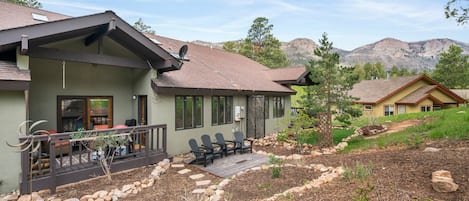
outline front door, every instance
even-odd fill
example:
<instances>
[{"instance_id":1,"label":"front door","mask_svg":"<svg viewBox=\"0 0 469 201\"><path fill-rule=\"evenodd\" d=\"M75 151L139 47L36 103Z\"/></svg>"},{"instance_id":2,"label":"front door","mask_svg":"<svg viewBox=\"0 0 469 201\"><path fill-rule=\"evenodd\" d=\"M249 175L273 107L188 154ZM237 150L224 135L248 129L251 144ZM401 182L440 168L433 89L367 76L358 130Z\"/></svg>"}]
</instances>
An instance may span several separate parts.
<instances>
[{"instance_id":1,"label":"front door","mask_svg":"<svg viewBox=\"0 0 469 201\"><path fill-rule=\"evenodd\" d=\"M260 138L264 137L265 135L265 120L264 113L265 115L264 108L264 99L265 97L261 95L254 95L248 97L247 116L247 137Z\"/></svg>"}]
</instances>

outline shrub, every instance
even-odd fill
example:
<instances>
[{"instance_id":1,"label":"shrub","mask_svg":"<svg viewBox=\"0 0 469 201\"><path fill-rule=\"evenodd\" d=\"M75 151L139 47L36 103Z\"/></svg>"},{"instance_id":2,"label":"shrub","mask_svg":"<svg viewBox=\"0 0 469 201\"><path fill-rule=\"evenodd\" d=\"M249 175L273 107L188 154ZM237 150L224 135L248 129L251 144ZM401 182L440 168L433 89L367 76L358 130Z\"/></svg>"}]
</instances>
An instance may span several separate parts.
<instances>
[{"instance_id":1,"label":"shrub","mask_svg":"<svg viewBox=\"0 0 469 201\"><path fill-rule=\"evenodd\" d=\"M272 176L270 176L274 179L275 178L279 178L282 170L281 167L283 160L275 157L274 155L270 155L269 158L269 164L273 165L271 169L272 171Z\"/></svg>"}]
</instances>

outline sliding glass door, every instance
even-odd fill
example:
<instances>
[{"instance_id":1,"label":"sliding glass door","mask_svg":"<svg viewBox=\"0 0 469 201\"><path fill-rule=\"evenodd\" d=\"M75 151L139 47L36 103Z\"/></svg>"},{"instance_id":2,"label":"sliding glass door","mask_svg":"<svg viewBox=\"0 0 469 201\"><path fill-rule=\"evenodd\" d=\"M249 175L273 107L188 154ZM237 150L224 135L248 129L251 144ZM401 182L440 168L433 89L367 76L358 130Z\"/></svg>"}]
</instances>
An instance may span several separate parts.
<instances>
[{"instance_id":1,"label":"sliding glass door","mask_svg":"<svg viewBox=\"0 0 469 201\"><path fill-rule=\"evenodd\" d=\"M89 130L94 129L102 129L111 128L113 125L113 116L112 97L104 97L62 96L58 96L58 102L57 128L59 132L67 132L76 131L81 128Z\"/></svg>"}]
</instances>

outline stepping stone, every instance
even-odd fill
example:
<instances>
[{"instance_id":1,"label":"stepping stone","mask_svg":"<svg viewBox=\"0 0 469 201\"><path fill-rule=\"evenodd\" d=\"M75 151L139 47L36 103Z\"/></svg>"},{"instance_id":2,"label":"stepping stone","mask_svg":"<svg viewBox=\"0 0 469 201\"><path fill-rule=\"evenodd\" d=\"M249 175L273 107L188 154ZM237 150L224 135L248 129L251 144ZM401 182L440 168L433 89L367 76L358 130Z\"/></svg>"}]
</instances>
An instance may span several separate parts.
<instances>
[{"instance_id":1,"label":"stepping stone","mask_svg":"<svg viewBox=\"0 0 469 201\"><path fill-rule=\"evenodd\" d=\"M204 177L206 175L202 174L197 174L189 176L191 179L196 180Z\"/></svg>"},{"instance_id":2,"label":"stepping stone","mask_svg":"<svg viewBox=\"0 0 469 201\"><path fill-rule=\"evenodd\" d=\"M191 192L194 194L201 194L205 193L205 189L196 189Z\"/></svg>"},{"instance_id":3,"label":"stepping stone","mask_svg":"<svg viewBox=\"0 0 469 201\"><path fill-rule=\"evenodd\" d=\"M204 180L202 181L196 181L196 186L202 186L209 185L211 182L211 180Z\"/></svg>"},{"instance_id":4,"label":"stepping stone","mask_svg":"<svg viewBox=\"0 0 469 201\"><path fill-rule=\"evenodd\" d=\"M184 169L177 172L180 174L185 174L191 172L191 170L189 169Z\"/></svg>"},{"instance_id":5,"label":"stepping stone","mask_svg":"<svg viewBox=\"0 0 469 201\"><path fill-rule=\"evenodd\" d=\"M184 168L185 167L184 164L172 164L171 167L176 168Z\"/></svg>"}]
</instances>

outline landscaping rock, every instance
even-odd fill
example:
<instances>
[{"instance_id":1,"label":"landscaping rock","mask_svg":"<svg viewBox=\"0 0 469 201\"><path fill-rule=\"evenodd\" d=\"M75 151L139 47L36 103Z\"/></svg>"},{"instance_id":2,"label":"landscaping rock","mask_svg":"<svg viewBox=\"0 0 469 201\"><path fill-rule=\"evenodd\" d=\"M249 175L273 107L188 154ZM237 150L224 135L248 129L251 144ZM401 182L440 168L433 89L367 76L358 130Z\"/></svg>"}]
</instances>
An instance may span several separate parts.
<instances>
[{"instance_id":1,"label":"landscaping rock","mask_svg":"<svg viewBox=\"0 0 469 201\"><path fill-rule=\"evenodd\" d=\"M169 160L165 159L165 160L158 162L158 166L164 169L168 169L169 168L171 164L170 164Z\"/></svg>"},{"instance_id":2,"label":"landscaping rock","mask_svg":"<svg viewBox=\"0 0 469 201\"><path fill-rule=\"evenodd\" d=\"M191 178L193 180L195 180L203 178L205 175L203 174L194 174L196 175L192 175L188 177Z\"/></svg>"},{"instance_id":3,"label":"landscaping rock","mask_svg":"<svg viewBox=\"0 0 469 201\"><path fill-rule=\"evenodd\" d=\"M8 194L10 195L6 195L6 196L2 198L2 201L4 200L7 201L14 201L18 200L18 197L20 197L16 194Z\"/></svg>"},{"instance_id":4,"label":"landscaping rock","mask_svg":"<svg viewBox=\"0 0 469 201\"><path fill-rule=\"evenodd\" d=\"M214 190L209 188L210 189L206 189L205 191L205 195L208 197L209 197L215 194L215 191Z\"/></svg>"},{"instance_id":5,"label":"landscaping rock","mask_svg":"<svg viewBox=\"0 0 469 201\"><path fill-rule=\"evenodd\" d=\"M195 189L191 192L194 194L201 194L205 193L205 189Z\"/></svg>"},{"instance_id":6,"label":"landscaping rock","mask_svg":"<svg viewBox=\"0 0 469 201\"><path fill-rule=\"evenodd\" d=\"M441 150L442 149L430 147L426 147L428 148L425 148L423 152L437 152Z\"/></svg>"},{"instance_id":7,"label":"landscaping rock","mask_svg":"<svg viewBox=\"0 0 469 201\"><path fill-rule=\"evenodd\" d=\"M126 192L131 190L132 189L136 187L132 184L127 184L129 185L124 185L122 188L122 192Z\"/></svg>"},{"instance_id":8,"label":"landscaping rock","mask_svg":"<svg viewBox=\"0 0 469 201\"><path fill-rule=\"evenodd\" d=\"M106 201L111 201L112 199L113 198L109 195L107 195L102 198Z\"/></svg>"},{"instance_id":9,"label":"landscaping rock","mask_svg":"<svg viewBox=\"0 0 469 201\"><path fill-rule=\"evenodd\" d=\"M65 200L63 201L81 201L77 198L70 198Z\"/></svg>"},{"instance_id":10,"label":"landscaping rock","mask_svg":"<svg viewBox=\"0 0 469 201\"><path fill-rule=\"evenodd\" d=\"M189 169L184 169L179 171L178 170L178 174L185 174L191 172L191 170Z\"/></svg>"},{"instance_id":11,"label":"landscaping rock","mask_svg":"<svg viewBox=\"0 0 469 201\"><path fill-rule=\"evenodd\" d=\"M435 191L440 192L446 193L447 192L453 192L457 190L459 186L456 183L455 184L450 172L445 170L440 170L432 173L432 186Z\"/></svg>"},{"instance_id":12,"label":"landscaping rock","mask_svg":"<svg viewBox=\"0 0 469 201\"><path fill-rule=\"evenodd\" d=\"M93 197L96 198L102 198L108 194L108 192L103 190L102 191L98 191L93 194Z\"/></svg>"},{"instance_id":13,"label":"landscaping rock","mask_svg":"<svg viewBox=\"0 0 469 201\"><path fill-rule=\"evenodd\" d=\"M85 195L81 197L80 200L81 201L86 201L90 199L96 199L97 197L98 196L90 195Z\"/></svg>"},{"instance_id":14,"label":"landscaping rock","mask_svg":"<svg viewBox=\"0 0 469 201\"><path fill-rule=\"evenodd\" d=\"M186 166L183 164L172 164L171 167L176 168L183 168Z\"/></svg>"},{"instance_id":15,"label":"landscaping rock","mask_svg":"<svg viewBox=\"0 0 469 201\"><path fill-rule=\"evenodd\" d=\"M211 180L204 180L202 181L196 181L196 186L202 186L209 185L211 182Z\"/></svg>"}]
</instances>

